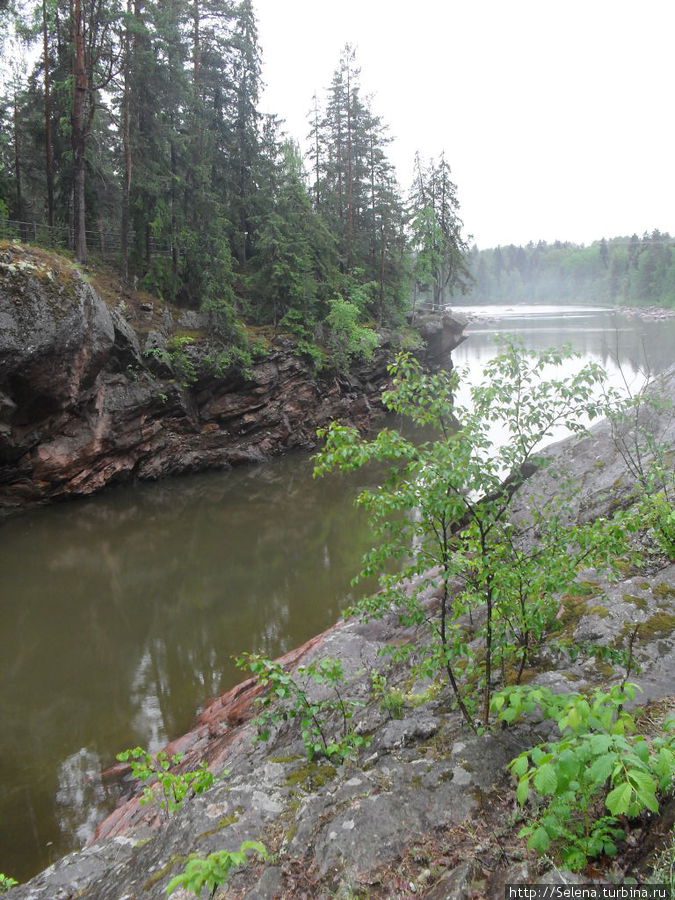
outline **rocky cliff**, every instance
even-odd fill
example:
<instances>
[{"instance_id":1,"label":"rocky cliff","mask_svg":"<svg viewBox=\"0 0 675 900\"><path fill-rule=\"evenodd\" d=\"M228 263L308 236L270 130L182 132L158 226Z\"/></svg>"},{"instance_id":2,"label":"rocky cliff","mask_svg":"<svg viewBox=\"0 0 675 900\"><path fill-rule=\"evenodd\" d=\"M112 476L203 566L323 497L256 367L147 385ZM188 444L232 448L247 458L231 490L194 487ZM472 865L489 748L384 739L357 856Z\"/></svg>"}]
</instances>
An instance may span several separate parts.
<instances>
[{"instance_id":1,"label":"rocky cliff","mask_svg":"<svg viewBox=\"0 0 675 900\"><path fill-rule=\"evenodd\" d=\"M294 343L286 336L268 334L265 350L244 375L234 368L199 370L187 381L166 350L173 336L190 337L189 353L204 357L210 351L204 335L205 318L195 313L181 313L151 298L126 297L109 290L105 299L79 270L62 257L12 244L0 246L0 511L48 501L89 494L111 483L132 479L155 479L166 475L259 461L290 449L314 447L316 428L335 418L345 419L364 429L381 410L379 395L386 378L391 347L383 346L370 363L354 370L348 377L330 371L320 375L294 351ZM449 321L433 327L433 350L446 351L461 339L462 325Z\"/></svg>"}]
</instances>

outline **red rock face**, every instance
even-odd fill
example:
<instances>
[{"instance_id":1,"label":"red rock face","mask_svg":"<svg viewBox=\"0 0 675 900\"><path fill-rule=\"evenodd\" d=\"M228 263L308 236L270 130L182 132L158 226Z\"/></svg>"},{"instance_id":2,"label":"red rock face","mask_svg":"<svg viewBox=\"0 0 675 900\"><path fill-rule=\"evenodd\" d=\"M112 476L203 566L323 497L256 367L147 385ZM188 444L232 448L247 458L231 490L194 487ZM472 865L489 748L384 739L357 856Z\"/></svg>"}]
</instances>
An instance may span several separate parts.
<instances>
[{"instance_id":1,"label":"red rock face","mask_svg":"<svg viewBox=\"0 0 675 900\"><path fill-rule=\"evenodd\" d=\"M333 419L345 419L365 430L381 407L378 394L386 380L386 355L382 353L376 363L350 380L333 374L318 379L312 369L294 354L291 342L279 338L265 360L253 365L249 378L230 373L222 377L204 377L189 387L182 386L173 373L141 352L139 338L117 309L111 308L75 273L67 284L45 274L39 267L3 262L0 256L0 511L92 493L109 484L134 478L154 479L173 474L256 462L293 448L313 448L317 428Z\"/></svg>"},{"instance_id":2,"label":"red rock face","mask_svg":"<svg viewBox=\"0 0 675 900\"><path fill-rule=\"evenodd\" d=\"M172 771L189 771L204 761L215 774L222 769L224 756L236 741L250 742L252 735L243 733L240 727L255 715L254 699L264 690L257 683L255 678L249 678L209 703L198 717L192 730L163 747L169 757L179 753L184 754L183 760ZM95 833L89 841L88 846L101 839L121 835L142 824L158 828L161 822L156 810L149 809L140 802L140 788L132 797L121 804L97 826ZM342 623L338 623L278 659L281 664L290 668L296 667L307 653L325 640L326 636L340 627ZM103 778L124 778L132 770L128 764L118 764L103 772Z\"/></svg>"}]
</instances>

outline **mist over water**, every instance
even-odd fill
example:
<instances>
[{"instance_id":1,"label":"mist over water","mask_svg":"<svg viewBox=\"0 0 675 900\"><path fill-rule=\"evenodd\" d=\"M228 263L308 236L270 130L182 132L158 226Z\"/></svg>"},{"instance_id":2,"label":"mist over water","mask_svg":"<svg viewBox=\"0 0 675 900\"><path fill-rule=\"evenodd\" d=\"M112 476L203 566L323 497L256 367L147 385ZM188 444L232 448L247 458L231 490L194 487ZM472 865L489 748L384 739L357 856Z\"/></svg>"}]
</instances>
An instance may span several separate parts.
<instances>
[{"instance_id":1,"label":"mist over water","mask_svg":"<svg viewBox=\"0 0 675 900\"><path fill-rule=\"evenodd\" d=\"M274 657L303 642L335 621L355 590L349 584L371 539L363 511L354 508L354 497L372 476L364 472L313 481L309 456L297 454L260 466L111 489L87 500L52 506L0 524L0 613L3 641L0 672L0 871L24 880L68 850L80 846L116 798L99 774L120 750L139 744L154 750L190 727L198 707L242 678L231 657L246 649L260 649ZM495 351L500 333L519 333L528 346L540 349L569 341L586 359L605 364L613 381L622 380L617 358L626 377L638 387L647 360L655 373L674 363L675 321L642 322L602 308L480 308L476 311L495 318L471 324L466 341L452 353L456 366L467 366L472 380Z\"/></svg>"}]
</instances>

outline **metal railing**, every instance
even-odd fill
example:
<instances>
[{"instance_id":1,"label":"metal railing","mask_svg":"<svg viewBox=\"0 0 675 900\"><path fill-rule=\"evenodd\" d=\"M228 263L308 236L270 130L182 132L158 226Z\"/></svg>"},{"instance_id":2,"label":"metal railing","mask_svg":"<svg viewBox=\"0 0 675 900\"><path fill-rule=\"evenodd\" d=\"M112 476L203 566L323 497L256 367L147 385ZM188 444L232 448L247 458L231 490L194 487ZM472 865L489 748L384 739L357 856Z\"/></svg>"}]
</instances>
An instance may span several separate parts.
<instances>
[{"instance_id":1,"label":"metal railing","mask_svg":"<svg viewBox=\"0 0 675 900\"><path fill-rule=\"evenodd\" d=\"M50 226L44 223L30 222L0 218L0 239L16 240L45 247L73 249L74 245L73 228L67 225L58 225ZM85 230L87 246L91 252L104 256L118 256L122 249L122 233L118 230ZM149 250L151 254L171 254L171 248L167 243L154 237L149 238ZM130 229L128 236L128 245L132 247L136 234Z\"/></svg>"}]
</instances>

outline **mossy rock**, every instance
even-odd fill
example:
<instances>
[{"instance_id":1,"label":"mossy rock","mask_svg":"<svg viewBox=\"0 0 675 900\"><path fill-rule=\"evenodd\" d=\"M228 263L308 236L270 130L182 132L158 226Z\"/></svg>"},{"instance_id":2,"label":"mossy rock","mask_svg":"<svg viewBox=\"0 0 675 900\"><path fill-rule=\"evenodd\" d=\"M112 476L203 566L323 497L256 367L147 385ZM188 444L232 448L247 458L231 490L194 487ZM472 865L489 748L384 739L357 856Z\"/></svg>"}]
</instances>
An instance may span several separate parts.
<instances>
[{"instance_id":1,"label":"mossy rock","mask_svg":"<svg viewBox=\"0 0 675 900\"><path fill-rule=\"evenodd\" d=\"M644 643L664 638L672 635L675 630L675 615L664 612L658 612L641 624L638 633L638 640Z\"/></svg>"},{"instance_id":2,"label":"mossy rock","mask_svg":"<svg viewBox=\"0 0 675 900\"><path fill-rule=\"evenodd\" d=\"M608 610L605 606L601 605L595 605L588 608L588 613L594 615L598 616L600 618L607 618L610 614Z\"/></svg>"},{"instance_id":3,"label":"mossy rock","mask_svg":"<svg viewBox=\"0 0 675 900\"><path fill-rule=\"evenodd\" d=\"M334 778L337 773L336 768L328 762L322 762L308 761L303 765L292 770L286 775L285 780L286 784L291 787L301 787L309 792L317 790L322 787Z\"/></svg>"},{"instance_id":4,"label":"mossy rock","mask_svg":"<svg viewBox=\"0 0 675 900\"><path fill-rule=\"evenodd\" d=\"M199 834L197 838L201 838L212 835L238 822L241 816L244 811L244 807L238 806L232 813L219 819L215 826Z\"/></svg>"},{"instance_id":5,"label":"mossy rock","mask_svg":"<svg viewBox=\"0 0 675 900\"><path fill-rule=\"evenodd\" d=\"M675 586L668 584L665 582L661 582L653 587L652 590L653 595L661 599L670 599L675 600Z\"/></svg>"},{"instance_id":6,"label":"mossy rock","mask_svg":"<svg viewBox=\"0 0 675 900\"><path fill-rule=\"evenodd\" d=\"M646 612L648 608L648 602L645 597L628 593L623 593L622 598L625 602L630 603L636 606L640 611Z\"/></svg>"},{"instance_id":7,"label":"mossy rock","mask_svg":"<svg viewBox=\"0 0 675 900\"><path fill-rule=\"evenodd\" d=\"M186 863L189 858L187 855L177 855L171 857L167 863L151 875L143 884L143 890L148 891L155 885L165 877L169 875L172 869L177 865Z\"/></svg>"}]
</instances>

